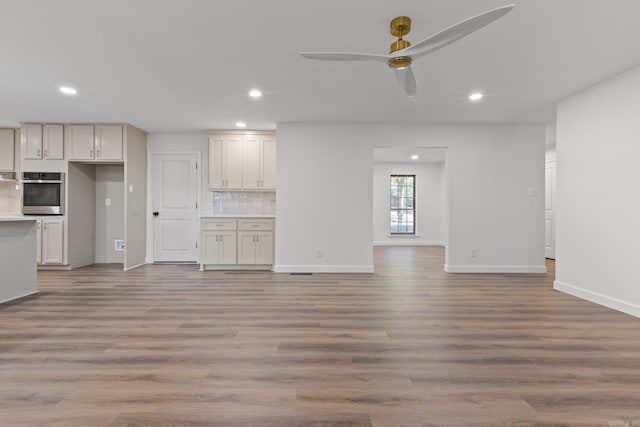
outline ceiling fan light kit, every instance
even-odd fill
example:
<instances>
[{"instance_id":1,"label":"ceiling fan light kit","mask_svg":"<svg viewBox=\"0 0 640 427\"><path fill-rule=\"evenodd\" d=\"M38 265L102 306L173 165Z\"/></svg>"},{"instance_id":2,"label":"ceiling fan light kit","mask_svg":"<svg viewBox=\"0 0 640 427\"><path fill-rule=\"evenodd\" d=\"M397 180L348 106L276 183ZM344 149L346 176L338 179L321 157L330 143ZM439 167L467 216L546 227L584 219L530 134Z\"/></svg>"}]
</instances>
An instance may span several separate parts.
<instances>
[{"instance_id":1,"label":"ceiling fan light kit","mask_svg":"<svg viewBox=\"0 0 640 427\"><path fill-rule=\"evenodd\" d=\"M346 53L318 52L300 52L301 56L311 59L335 61L374 61L385 62L394 70L398 82L408 96L412 98L417 92L415 77L411 69L411 65L414 60L433 52L450 44L480 29L510 12L516 6L512 4L491 10L462 21L431 36L412 46L410 42L402 38L411 31L411 18L404 16L400 16L391 20L390 27L390 33L398 39L391 44L389 54Z\"/></svg>"}]
</instances>

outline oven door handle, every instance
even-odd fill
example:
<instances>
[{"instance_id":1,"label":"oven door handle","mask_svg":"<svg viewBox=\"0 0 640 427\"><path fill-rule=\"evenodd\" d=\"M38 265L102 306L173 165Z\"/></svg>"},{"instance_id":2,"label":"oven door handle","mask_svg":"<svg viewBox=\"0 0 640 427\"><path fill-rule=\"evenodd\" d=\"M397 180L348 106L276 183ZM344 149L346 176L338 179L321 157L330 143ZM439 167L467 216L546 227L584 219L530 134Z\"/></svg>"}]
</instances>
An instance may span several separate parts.
<instances>
[{"instance_id":1,"label":"oven door handle","mask_svg":"<svg viewBox=\"0 0 640 427\"><path fill-rule=\"evenodd\" d=\"M65 182L62 180L21 180L21 183L26 184L32 183L33 184L62 184Z\"/></svg>"}]
</instances>

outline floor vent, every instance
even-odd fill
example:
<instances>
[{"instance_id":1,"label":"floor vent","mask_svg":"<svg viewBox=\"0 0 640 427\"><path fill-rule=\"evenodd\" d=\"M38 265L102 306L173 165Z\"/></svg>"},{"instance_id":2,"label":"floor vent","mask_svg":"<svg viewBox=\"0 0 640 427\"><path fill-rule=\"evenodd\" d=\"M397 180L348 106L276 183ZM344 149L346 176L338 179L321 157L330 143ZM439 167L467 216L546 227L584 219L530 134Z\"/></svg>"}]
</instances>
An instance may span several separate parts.
<instances>
[{"instance_id":1,"label":"floor vent","mask_svg":"<svg viewBox=\"0 0 640 427\"><path fill-rule=\"evenodd\" d=\"M306 275L310 276L314 273L309 273L299 272L297 273L290 273L290 275Z\"/></svg>"}]
</instances>

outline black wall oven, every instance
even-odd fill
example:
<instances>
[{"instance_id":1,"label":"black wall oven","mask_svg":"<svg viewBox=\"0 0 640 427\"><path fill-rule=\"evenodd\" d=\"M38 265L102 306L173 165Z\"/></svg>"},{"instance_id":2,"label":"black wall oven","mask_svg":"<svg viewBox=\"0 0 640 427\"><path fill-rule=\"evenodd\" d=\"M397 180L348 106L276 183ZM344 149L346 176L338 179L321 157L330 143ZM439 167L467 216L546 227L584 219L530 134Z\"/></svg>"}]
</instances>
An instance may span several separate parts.
<instances>
[{"instance_id":1,"label":"black wall oven","mask_svg":"<svg viewBox=\"0 0 640 427\"><path fill-rule=\"evenodd\" d=\"M23 172L22 180L23 192L23 215L64 215L64 210L65 197L64 190L65 186L64 173L52 172Z\"/></svg>"}]
</instances>

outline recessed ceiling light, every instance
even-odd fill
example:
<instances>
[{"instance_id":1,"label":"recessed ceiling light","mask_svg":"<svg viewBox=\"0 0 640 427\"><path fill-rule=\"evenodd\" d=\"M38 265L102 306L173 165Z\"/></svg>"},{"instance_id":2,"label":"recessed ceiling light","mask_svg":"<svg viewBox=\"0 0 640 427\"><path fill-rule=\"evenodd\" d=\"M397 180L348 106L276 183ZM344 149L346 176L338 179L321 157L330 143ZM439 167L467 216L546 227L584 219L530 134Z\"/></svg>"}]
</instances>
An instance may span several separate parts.
<instances>
[{"instance_id":1,"label":"recessed ceiling light","mask_svg":"<svg viewBox=\"0 0 640 427\"><path fill-rule=\"evenodd\" d=\"M412 161L413 160L415 160L419 159L419 156L415 154L411 156Z\"/></svg>"},{"instance_id":2,"label":"recessed ceiling light","mask_svg":"<svg viewBox=\"0 0 640 427\"><path fill-rule=\"evenodd\" d=\"M472 101L477 101L483 98L483 94L479 92L474 92L469 95L468 99Z\"/></svg>"},{"instance_id":3,"label":"recessed ceiling light","mask_svg":"<svg viewBox=\"0 0 640 427\"><path fill-rule=\"evenodd\" d=\"M60 92L71 95L73 95L77 94L77 90L73 88L64 86L60 86L62 87L59 87Z\"/></svg>"},{"instance_id":4,"label":"recessed ceiling light","mask_svg":"<svg viewBox=\"0 0 640 427\"><path fill-rule=\"evenodd\" d=\"M254 89L249 92L249 96L250 96L254 98L260 98L262 96L262 92L260 90Z\"/></svg>"},{"instance_id":5,"label":"recessed ceiling light","mask_svg":"<svg viewBox=\"0 0 640 427\"><path fill-rule=\"evenodd\" d=\"M236 122L236 127L240 128L244 128L248 125L244 122L238 121L240 122Z\"/></svg>"}]
</instances>

